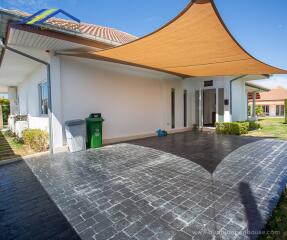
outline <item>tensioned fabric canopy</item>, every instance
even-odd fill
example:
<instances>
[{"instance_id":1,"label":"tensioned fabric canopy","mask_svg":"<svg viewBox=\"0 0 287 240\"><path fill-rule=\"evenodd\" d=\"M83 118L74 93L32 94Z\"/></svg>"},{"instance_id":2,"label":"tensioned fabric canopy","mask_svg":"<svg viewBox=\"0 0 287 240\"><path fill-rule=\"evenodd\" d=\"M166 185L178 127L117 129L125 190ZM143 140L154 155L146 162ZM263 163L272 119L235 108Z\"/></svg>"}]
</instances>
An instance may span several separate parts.
<instances>
[{"instance_id":1,"label":"tensioned fabric canopy","mask_svg":"<svg viewBox=\"0 0 287 240\"><path fill-rule=\"evenodd\" d=\"M287 71L266 64L258 60L245 51L232 36L223 22L217 10L213 0L198 0L189 4L177 17L161 28L154 32L146 36L121 46L106 50L95 52L77 54L77 56L104 60L122 63L168 72L182 76L214 76L256 74L286 74Z\"/></svg>"}]
</instances>

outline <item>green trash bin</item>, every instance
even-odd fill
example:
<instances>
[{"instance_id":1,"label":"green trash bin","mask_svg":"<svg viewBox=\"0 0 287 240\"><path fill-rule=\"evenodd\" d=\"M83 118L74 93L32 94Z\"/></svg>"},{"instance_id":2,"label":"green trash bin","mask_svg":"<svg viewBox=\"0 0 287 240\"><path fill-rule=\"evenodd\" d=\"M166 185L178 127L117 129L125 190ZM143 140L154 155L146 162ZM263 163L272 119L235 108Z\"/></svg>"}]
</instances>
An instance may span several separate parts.
<instances>
[{"instance_id":1,"label":"green trash bin","mask_svg":"<svg viewBox=\"0 0 287 240\"><path fill-rule=\"evenodd\" d=\"M104 120L99 113L91 113L87 119L86 117L87 135L87 140L88 148L96 148L101 146L102 144L102 124Z\"/></svg>"}]
</instances>

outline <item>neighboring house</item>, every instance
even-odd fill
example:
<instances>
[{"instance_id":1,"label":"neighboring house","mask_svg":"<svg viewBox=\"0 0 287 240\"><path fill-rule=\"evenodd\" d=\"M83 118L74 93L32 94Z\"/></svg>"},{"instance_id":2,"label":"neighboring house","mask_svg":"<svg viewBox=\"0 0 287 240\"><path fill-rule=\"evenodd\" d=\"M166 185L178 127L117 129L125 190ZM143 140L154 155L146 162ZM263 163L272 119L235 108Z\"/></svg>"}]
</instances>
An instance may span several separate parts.
<instances>
[{"instance_id":1,"label":"neighboring house","mask_svg":"<svg viewBox=\"0 0 287 240\"><path fill-rule=\"evenodd\" d=\"M3 98L7 99L8 97L8 88L5 86L1 86L0 84L0 99Z\"/></svg>"},{"instance_id":2,"label":"neighboring house","mask_svg":"<svg viewBox=\"0 0 287 240\"><path fill-rule=\"evenodd\" d=\"M114 142L153 135L157 128L165 129L169 132L185 131L191 129L194 124L201 126L211 126L217 121L221 122L232 121L242 121L247 119L248 93L245 81L267 78L266 71L272 73L276 71L285 72L258 62L241 49L225 30L218 19L214 20L220 29L211 33L222 33L227 40L219 39L227 44L214 44L214 48L232 44L226 55L222 50L214 51L220 54L221 63L216 59L211 60L217 62L207 67L204 61L212 61L205 58L211 55L206 53L203 60L196 58L202 66L196 70L199 74L182 74L178 71L168 71L159 67L145 65L112 59L112 57L99 57L93 59L95 53L121 45L132 46L132 40L139 45L141 40L127 33L110 28L84 23L79 24L78 29L72 21L61 19L52 19L42 28L38 28L24 25L20 27L8 23L22 19L28 15L21 12L1 9L2 20L0 22L5 45L45 62L49 63L50 75L47 75L47 65L43 64L20 55L8 49L2 48L0 74L0 83L9 86L9 96L11 100L11 112L15 114L28 115L30 128L40 128L50 131L50 143L54 151L58 151L66 145L64 126L66 121L76 119L85 119L90 113L100 112L105 120L103 128L104 143ZM127 56L134 54L147 56L140 59L148 60L149 53L145 55L145 51L131 51ZM198 44L199 49L204 41L196 40L194 44ZM207 33L208 39L212 41L217 38ZM169 53L168 58L178 57L176 53ZM232 56L236 56L236 64L232 63ZM167 65L163 60L170 60L166 58L157 62ZM205 78L202 71L208 70ZM49 107L49 92L51 92L51 99ZM51 89L47 79L51 79ZM190 34L194 36L199 37L199 34ZM196 54L202 54L200 49ZM197 6L204 7L205 3ZM235 49L236 54L230 53ZM218 75L218 69L222 70ZM157 51L155 47L153 54ZM157 55L162 56L162 52ZM246 70L246 74L241 74Z\"/></svg>"},{"instance_id":3,"label":"neighboring house","mask_svg":"<svg viewBox=\"0 0 287 240\"><path fill-rule=\"evenodd\" d=\"M267 92L263 92L258 95L256 102L256 106L262 106L264 116L277 117L283 117L284 115L284 100L287 99L287 89L286 89L282 87L278 87L276 88L271 90ZM249 104L251 107L252 103L252 100L249 100Z\"/></svg>"}]
</instances>

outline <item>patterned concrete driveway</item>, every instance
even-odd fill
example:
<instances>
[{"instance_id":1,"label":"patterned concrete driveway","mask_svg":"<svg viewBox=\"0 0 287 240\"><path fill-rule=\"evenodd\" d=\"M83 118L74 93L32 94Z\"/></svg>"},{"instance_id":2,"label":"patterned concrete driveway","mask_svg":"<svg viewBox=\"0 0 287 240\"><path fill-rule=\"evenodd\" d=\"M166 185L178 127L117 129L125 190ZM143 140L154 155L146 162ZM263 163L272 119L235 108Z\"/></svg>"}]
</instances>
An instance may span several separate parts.
<instances>
[{"instance_id":1,"label":"patterned concrete driveway","mask_svg":"<svg viewBox=\"0 0 287 240\"><path fill-rule=\"evenodd\" d=\"M16 178L22 174L21 168L29 167L42 185L42 190L40 186L30 192L34 206L41 206L38 197L52 199L44 206L51 206L43 210L48 213L50 208L63 222L63 230L60 229L52 239L67 239L74 238L103 240L108 239L119 240L123 239L144 240L153 239L173 240L199 239L257 239L257 231L262 229L276 204L287 182L287 142L269 139L253 139L237 137L221 136L225 142L230 142L229 147L225 144L220 145L214 143L218 138L204 133L200 134L189 133L195 136L189 137L187 146L194 149L194 157L191 148L185 158L178 154L144 146L146 140L107 146L100 149L71 154L63 153L30 159L23 162L0 167L0 178L4 179L10 169L14 174L13 186L5 185L4 192L0 182L0 202L3 203L3 195L7 201L11 197L7 190L20 183L24 188L23 177ZM13 218L9 215L18 201L14 201L14 205L3 209L0 227L0 233L4 229L8 234L10 230L9 223L13 225ZM218 154L222 159L217 160L216 167L208 169L196 163L191 158L201 157L201 161L212 162L212 158L219 159ZM199 147L205 149L208 144L215 149L207 154L198 155ZM29 199L16 207L23 210L27 207L32 209ZM44 224L49 231L49 218ZM201 147L195 139L200 139ZM30 190L25 190L25 197ZM18 165L18 176L15 169ZM65 218L58 216L60 212ZM46 193L39 194L39 190ZM41 221L45 221L44 215Z\"/></svg>"}]
</instances>

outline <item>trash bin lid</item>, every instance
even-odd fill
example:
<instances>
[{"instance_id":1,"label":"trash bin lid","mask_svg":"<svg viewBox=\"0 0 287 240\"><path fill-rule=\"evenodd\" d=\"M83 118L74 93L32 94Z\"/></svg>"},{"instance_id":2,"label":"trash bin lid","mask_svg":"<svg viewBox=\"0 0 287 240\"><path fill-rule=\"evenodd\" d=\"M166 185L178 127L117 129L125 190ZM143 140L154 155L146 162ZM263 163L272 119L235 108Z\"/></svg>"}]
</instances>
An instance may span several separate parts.
<instances>
[{"instance_id":1,"label":"trash bin lid","mask_svg":"<svg viewBox=\"0 0 287 240\"><path fill-rule=\"evenodd\" d=\"M65 124L67 126L81 125L85 123L85 121L81 119L78 119L74 120L66 121Z\"/></svg>"},{"instance_id":2,"label":"trash bin lid","mask_svg":"<svg viewBox=\"0 0 287 240\"><path fill-rule=\"evenodd\" d=\"M101 118L86 118L86 121L91 122L100 122L104 121L104 119L100 117Z\"/></svg>"},{"instance_id":3,"label":"trash bin lid","mask_svg":"<svg viewBox=\"0 0 287 240\"><path fill-rule=\"evenodd\" d=\"M101 113L91 113L88 118L101 118L101 116L102 118Z\"/></svg>"}]
</instances>

